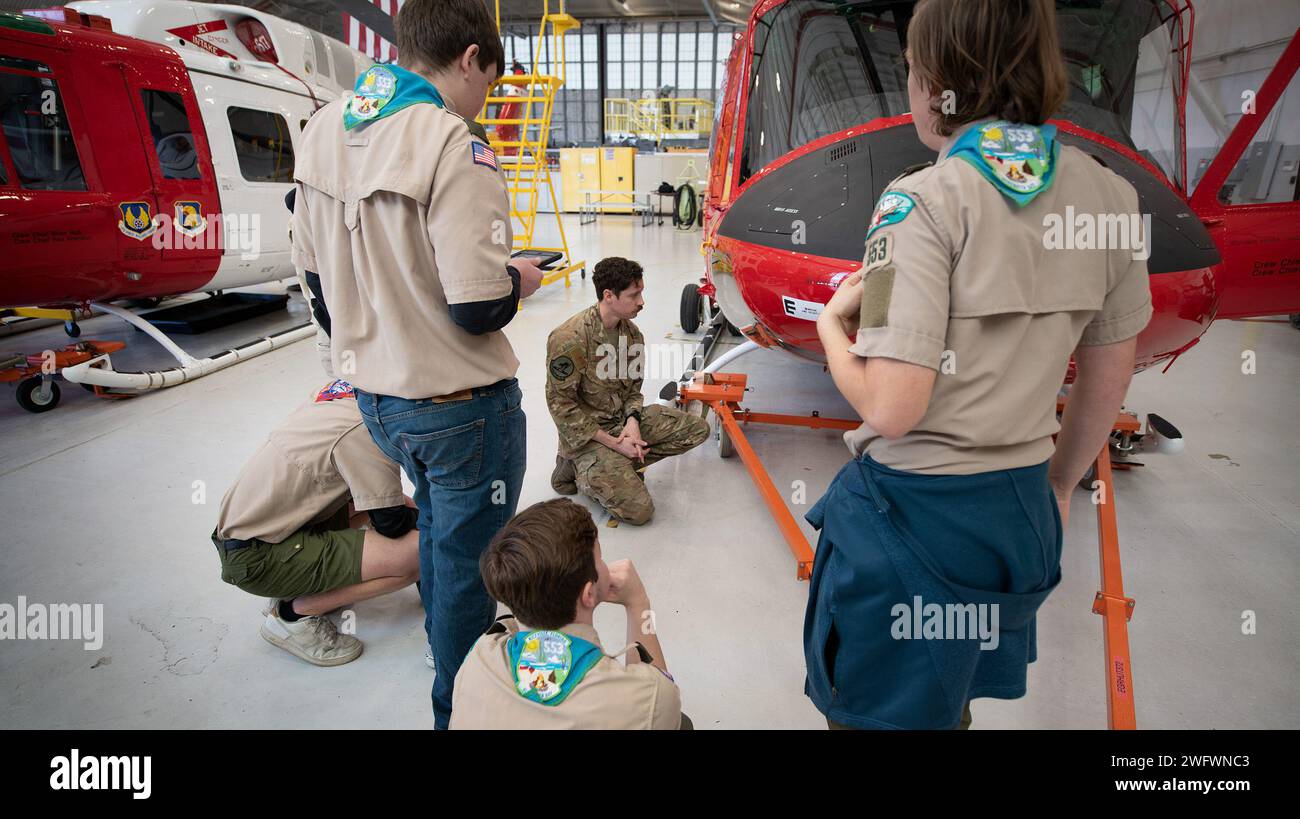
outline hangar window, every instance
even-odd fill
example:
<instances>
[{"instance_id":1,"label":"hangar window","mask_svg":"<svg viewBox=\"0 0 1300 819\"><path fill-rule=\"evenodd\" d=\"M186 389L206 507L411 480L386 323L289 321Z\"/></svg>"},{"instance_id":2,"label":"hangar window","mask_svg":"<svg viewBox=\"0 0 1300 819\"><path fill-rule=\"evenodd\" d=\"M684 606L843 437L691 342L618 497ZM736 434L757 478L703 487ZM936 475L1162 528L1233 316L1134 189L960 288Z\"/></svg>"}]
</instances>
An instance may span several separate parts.
<instances>
[{"instance_id":1,"label":"hangar window","mask_svg":"<svg viewBox=\"0 0 1300 819\"><path fill-rule=\"evenodd\" d=\"M272 112L236 107L230 107L227 112L242 176L249 182L292 183L294 168L294 152L287 123L283 117Z\"/></svg>"},{"instance_id":2,"label":"hangar window","mask_svg":"<svg viewBox=\"0 0 1300 819\"><path fill-rule=\"evenodd\" d=\"M24 189L75 191L87 190L63 99L48 67L33 61L0 56L0 123L18 181Z\"/></svg>"},{"instance_id":3,"label":"hangar window","mask_svg":"<svg viewBox=\"0 0 1300 819\"><path fill-rule=\"evenodd\" d=\"M168 179L200 179L197 151L182 97L177 93L142 89L142 97L155 153L164 177Z\"/></svg>"}]
</instances>

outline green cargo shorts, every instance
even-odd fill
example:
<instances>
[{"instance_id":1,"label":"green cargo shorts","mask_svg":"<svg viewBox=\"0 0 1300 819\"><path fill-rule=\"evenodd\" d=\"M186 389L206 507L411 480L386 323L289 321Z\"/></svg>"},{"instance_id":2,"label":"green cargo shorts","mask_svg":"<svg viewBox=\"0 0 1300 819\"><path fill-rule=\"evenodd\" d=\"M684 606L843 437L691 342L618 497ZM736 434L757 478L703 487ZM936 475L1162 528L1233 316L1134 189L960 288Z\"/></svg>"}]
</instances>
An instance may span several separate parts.
<instances>
[{"instance_id":1,"label":"green cargo shorts","mask_svg":"<svg viewBox=\"0 0 1300 819\"><path fill-rule=\"evenodd\" d=\"M282 599L289 599L328 591L361 582L364 531L353 529L327 530L323 531L303 527L278 544L256 541L254 545L230 551L226 550L214 534L213 541L220 556L222 580L254 595Z\"/></svg>"}]
</instances>

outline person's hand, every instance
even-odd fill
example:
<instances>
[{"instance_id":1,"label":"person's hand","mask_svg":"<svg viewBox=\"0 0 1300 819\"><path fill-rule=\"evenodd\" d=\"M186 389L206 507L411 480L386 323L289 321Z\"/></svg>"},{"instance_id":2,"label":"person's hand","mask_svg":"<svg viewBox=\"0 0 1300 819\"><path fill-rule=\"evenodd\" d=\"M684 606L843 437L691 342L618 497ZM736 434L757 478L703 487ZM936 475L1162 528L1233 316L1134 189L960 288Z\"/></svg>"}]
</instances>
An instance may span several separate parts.
<instances>
[{"instance_id":1,"label":"person's hand","mask_svg":"<svg viewBox=\"0 0 1300 819\"><path fill-rule=\"evenodd\" d=\"M520 280L520 296L521 300L530 296L538 290L545 272L538 267L532 257L517 257L510 260L509 265L519 272Z\"/></svg>"},{"instance_id":2,"label":"person's hand","mask_svg":"<svg viewBox=\"0 0 1300 819\"><path fill-rule=\"evenodd\" d=\"M643 461L645 452L645 444L629 438L625 435L618 437L614 450L634 461Z\"/></svg>"},{"instance_id":3,"label":"person's hand","mask_svg":"<svg viewBox=\"0 0 1300 819\"><path fill-rule=\"evenodd\" d=\"M819 321L834 321L847 336L852 337L856 335L860 319L862 295L862 272L855 272L843 280L833 296L824 308Z\"/></svg>"},{"instance_id":4,"label":"person's hand","mask_svg":"<svg viewBox=\"0 0 1300 819\"><path fill-rule=\"evenodd\" d=\"M607 601L628 607L640 605L644 606L648 604L648 595L635 567L630 559L623 559L608 564L610 583Z\"/></svg>"},{"instance_id":5,"label":"person's hand","mask_svg":"<svg viewBox=\"0 0 1300 819\"><path fill-rule=\"evenodd\" d=\"M648 448L648 444L641 436L640 426L638 420L634 417L628 417L620 437L631 440L644 450Z\"/></svg>"},{"instance_id":6,"label":"person's hand","mask_svg":"<svg viewBox=\"0 0 1300 819\"><path fill-rule=\"evenodd\" d=\"M1060 513L1062 532L1066 529L1068 522L1072 487L1061 487L1053 484L1052 488Z\"/></svg>"}]
</instances>

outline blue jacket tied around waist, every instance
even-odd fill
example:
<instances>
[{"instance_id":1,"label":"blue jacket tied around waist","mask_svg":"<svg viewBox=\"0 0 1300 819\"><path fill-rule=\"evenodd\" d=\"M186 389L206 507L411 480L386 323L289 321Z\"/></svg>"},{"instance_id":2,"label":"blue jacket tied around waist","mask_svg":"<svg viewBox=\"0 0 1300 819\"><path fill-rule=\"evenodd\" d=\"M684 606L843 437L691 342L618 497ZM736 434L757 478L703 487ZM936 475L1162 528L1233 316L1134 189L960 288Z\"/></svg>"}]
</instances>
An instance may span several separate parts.
<instances>
[{"instance_id":1,"label":"blue jacket tied around waist","mask_svg":"<svg viewBox=\"0 0 1300 819\"><path fill-rule=\"evenodd\" d=\"M1035 616L1038 608L1060 581L1061 531L1059 510L1047 480L1047 464L971 475L925 475L894 470L863 456L845 466L806 519L820 530L804 627L807 694L822 713L835 722L858 728L946 729L956 726L967 700L979 697L1016 698L1025 694L1027 664L1036 659ZM977 624L996 624L994 636L982 636Z\"/></svg>"}]
</instances>

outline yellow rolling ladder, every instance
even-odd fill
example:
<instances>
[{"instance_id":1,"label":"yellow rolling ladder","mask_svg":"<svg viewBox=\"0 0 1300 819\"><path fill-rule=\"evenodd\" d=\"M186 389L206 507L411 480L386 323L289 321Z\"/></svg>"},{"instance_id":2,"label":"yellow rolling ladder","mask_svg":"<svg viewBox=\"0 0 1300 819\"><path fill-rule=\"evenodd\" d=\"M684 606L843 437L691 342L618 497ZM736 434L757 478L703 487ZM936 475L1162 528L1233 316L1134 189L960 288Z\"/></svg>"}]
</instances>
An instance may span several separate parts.
<instances>
[{"instance_id":1,"label":"yellow rolling ladder","mask_svg":"<svg viewBox=\"0 0 1300 819\"><path fill-rule=\"evenodd\" d=\"M569 251L561 214L546 158L555 96L565 81L565 33L581 26L580 22L564 11L564 1L560 0L558 13L549 13L549 0L544 0L538 47L530 73L517 75L506 73L490 88L479 122L484 126L505 178L510 198L510 211L514 229L513 246L515 251L561 252L562 257L553 269L547 271L542 283L547 284L563 279L568 288L570 274L580 269L586 277L585 260L573 260ZM543 186L551 203L559 235L559 246L534 245L539 203ZM543 43L548 43L552 70L558 69L558 74L538 74L538 61ZM500 1L496 1L496 20L500 32Z\"/></svg>"}]
</instances>

